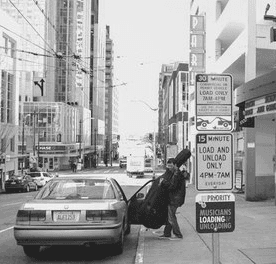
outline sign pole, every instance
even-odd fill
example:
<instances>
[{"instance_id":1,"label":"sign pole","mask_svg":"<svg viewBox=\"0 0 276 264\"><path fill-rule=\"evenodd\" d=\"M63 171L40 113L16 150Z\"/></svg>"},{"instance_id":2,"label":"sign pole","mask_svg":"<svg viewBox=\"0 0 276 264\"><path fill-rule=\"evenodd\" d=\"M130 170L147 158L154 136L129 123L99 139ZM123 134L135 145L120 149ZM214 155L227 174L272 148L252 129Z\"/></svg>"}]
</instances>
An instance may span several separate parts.
<instances>
[{"instance_id":1,"label":"sign pole","mask_svg":"<svg viewBox=\"0 0 276 264\"><path fill-rule=\"evenodd\" d=\"M212 264L219 264L220 262L220 250L219 237L219 233L212 233L212 248L213 256L213 260Z\"/></svg>"}]
</instances>

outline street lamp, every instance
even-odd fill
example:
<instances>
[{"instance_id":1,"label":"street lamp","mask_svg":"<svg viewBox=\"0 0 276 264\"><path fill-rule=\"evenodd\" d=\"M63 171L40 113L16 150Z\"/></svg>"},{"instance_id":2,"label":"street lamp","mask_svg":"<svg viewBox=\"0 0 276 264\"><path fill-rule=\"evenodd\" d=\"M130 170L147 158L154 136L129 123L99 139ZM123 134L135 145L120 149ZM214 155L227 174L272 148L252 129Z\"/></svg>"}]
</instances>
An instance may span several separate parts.
<instances>
[{"instance_id":1,"label":"street lamp","mask_svg":"<svg viewBox=\"0 0 276 264\"><path fill-rule=\"evenodd\" d=\"M156 163L156 138L155 127L154 125L153 140L153 174L152 178L155 179ZM132 100L132 102L140 102L144 104L151 110L155 112L160 108L156 107L158 108L152 108L149 104L142 100Z\"/></svg>"}]
</instances>

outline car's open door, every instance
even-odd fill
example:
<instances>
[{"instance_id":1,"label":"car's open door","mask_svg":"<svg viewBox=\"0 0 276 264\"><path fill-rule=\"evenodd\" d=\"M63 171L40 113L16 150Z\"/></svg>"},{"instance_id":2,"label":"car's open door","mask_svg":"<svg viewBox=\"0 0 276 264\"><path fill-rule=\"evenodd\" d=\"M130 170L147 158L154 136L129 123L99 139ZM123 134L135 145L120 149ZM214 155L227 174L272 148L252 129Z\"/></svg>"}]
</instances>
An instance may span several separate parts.
<instances>
[{"instance_id":1,"label":"car's open door","mask_svg":"<svg viewBox=\"0 0 276 264\"><path fill-rule=\"evenodd\" d=\"M167 190L162 187L161 183L163 179L159 177L155 180L151 180L141 187L129 200L129 218L130 224L141 224L148 228L157 229L166 223L168 214L168 194ZM152 183L145 197L141 197L141 190L146 187L150 183Z\"/></svg>"},{"instance_id":2,"label":"car's open door","mask_svg":"<svg viewBox=\"0 0 276 264\"><path fill-rule=\"evenodd\" d=\"M130 224L142 224L141 213L142 213L141 209L143 204L145 200L146 195L152 184L155 180L150 180L147 182L136 191L131 197L128 201L128 215Z\"/></svg>"}]
</instances>

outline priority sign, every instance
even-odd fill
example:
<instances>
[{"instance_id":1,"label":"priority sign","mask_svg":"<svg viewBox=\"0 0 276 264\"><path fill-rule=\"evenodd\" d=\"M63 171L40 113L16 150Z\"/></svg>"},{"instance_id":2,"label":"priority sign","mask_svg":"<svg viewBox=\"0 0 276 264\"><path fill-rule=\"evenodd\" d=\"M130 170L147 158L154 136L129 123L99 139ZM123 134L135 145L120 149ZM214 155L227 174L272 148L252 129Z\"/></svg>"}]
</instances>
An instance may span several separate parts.
<instances>
[{"instance_id":1,"label":"priority sign","mask_svg":"<svg viewBox=\"0 0 276 264\"><path fill-rule=\"evenodd\" d=\"M235 228L235 196L231 193L205 193L196 195L196 229L198 233L212 233L233 232Z\"/></svg>"},{"instance_id":2,"label":"priority sign","mask_svg":"<svg viewBox=\"0 0 276 264\"><path fill-rule=\"evenodd\" d=\"M231 190L233 189L233 135L229 133L225 134L219 134L197 134L196 137L196 188L198 191Z\"/></svg>"}]
</instances>

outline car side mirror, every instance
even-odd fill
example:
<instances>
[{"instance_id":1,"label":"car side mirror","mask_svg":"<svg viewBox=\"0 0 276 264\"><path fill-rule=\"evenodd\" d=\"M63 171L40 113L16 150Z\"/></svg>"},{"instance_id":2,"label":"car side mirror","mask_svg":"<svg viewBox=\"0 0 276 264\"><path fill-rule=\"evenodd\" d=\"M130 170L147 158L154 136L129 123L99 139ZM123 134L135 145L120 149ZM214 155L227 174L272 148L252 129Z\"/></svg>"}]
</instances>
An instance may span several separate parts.
<instances>
[{"instance_id":1,"label":"car side mirror","mask_svg":"<svg viewBox=\"0 0 276 264\"><path fill-rule=\"evenodd\" d=\"M143 199L145 197L143 193L138 193L136 196L137 199Z\"/></svg>"}]
</instances>

